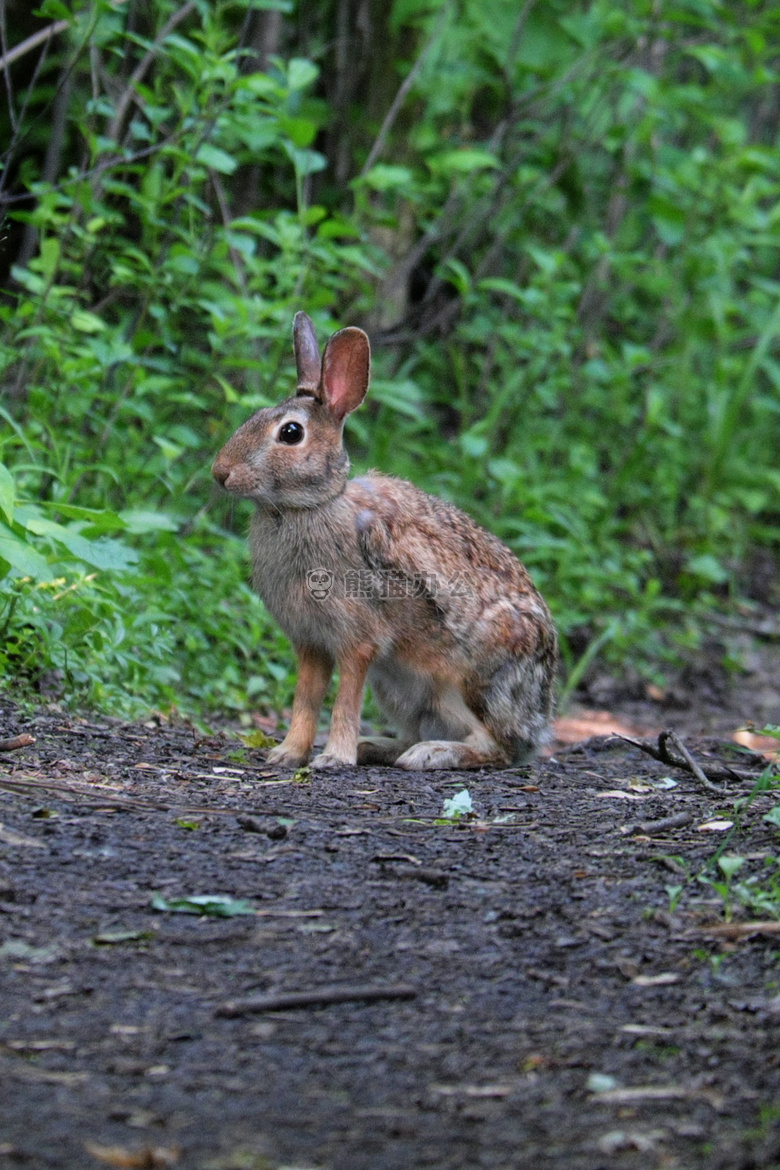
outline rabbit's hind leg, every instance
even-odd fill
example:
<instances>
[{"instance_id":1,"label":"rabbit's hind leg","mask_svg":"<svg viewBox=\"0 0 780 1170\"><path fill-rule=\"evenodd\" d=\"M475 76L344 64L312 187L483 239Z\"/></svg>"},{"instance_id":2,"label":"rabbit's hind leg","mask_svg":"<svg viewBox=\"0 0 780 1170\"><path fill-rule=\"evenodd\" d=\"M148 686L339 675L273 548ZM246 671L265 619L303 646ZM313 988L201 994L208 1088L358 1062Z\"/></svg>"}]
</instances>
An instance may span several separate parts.
<instances>
[{"instance_id":1,"label":"rabbit's hind leg","mask_svg":"<svg viewBox=\"0 0 780 1170\"><path fill-rule=\"evenodd\" d=\"M508 754L489 733L485 727L481 727L461 740L424 740L407 749L395 762L396 767L415 771L473 769L489 766L504 767L510 763Z\"/></svg>"},{"instance_id":2,"label":"rabbit's hind leg","mask_svg":"<svg viewBox=\"0 0 780 1170\"><path fill-rule=\"evenodd\" d=\"M503 767L509 763L509 754L468 706L457 686L450 684L440 688L434 706L420 721L420 742L415 743L396 758L395 766L409 770L471 769L486 766Z\"/></svg>"}]
</instances>

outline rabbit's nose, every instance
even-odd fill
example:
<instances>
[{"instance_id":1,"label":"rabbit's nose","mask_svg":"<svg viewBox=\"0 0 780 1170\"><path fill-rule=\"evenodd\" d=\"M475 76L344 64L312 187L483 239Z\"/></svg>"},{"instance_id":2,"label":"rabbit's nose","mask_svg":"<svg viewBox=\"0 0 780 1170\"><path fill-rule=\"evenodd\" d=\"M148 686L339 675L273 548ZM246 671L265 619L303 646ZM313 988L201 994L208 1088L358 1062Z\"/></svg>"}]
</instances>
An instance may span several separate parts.
<instances>
[{"instance_id":1,"label":"rabbit's nose","mask_svg":"<svg viewBox=\"0 0 780 1170\"><path fill-rule=\"evenodd\" d=\"M212 474L213 476L221 486L224 486L230 474L230 467L225 463L217 459L212 466Z\"/></svg>"}]
</instances>

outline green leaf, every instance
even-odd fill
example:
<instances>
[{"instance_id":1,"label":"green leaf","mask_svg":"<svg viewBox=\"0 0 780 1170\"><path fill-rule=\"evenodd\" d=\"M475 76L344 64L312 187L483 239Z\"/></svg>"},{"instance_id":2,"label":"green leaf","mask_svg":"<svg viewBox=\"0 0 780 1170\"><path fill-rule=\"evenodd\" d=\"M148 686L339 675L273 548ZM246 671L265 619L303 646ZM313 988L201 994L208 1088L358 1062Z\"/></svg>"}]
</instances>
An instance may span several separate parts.
<instances>
[{"instance_id":1,"label":"green leaf","mask_svg":"<svg viewBox=\"0 0 780 1170\"><path fill-rule=\"evenodd\" d=\"M431 158L428 164L432 171L444 173L461 173L466 174L481 170L492 168L499 168L500 164L496 156L488 151L475 148L463 148L444 152Z\"/></svg>"},{"instance_id":2,"label":"green leaf","mask_svg":"<svg viewBox=\"0 0 780 1170\"><path fill-rule=\"evenodd\" d=\"M54 501L41 501L41 506L56 512L69 519L88 522L92 530L113 531L126 529L128 525L119 514L107 509L91 509Z\"/></svg>"},{"instance_id":3,"label":"green leaf","mask_svg":"<svg viewBox=\"0 0 780 1170\"><path fill-rule=\"evenodd\" d=\"M311 61L305 58L294 57L288 62L287 75L288 88L292 91L301 90L312 83L319 75L319 67Z\"/></svg>"},{"instance_id":4,"label":"green leaf","mask_svg":"<svg viewBox=\"0 0 780 1170\"><path fill-rule=\"evenodd\" d=\"M255 909L248 901L236 899L225 895L199 895L180 898L167 899L158 893L154 893L151 900L152 908L158 911L220 917L228 917L255 914Z\"/></svg>"},{"instance_id":5,"label":"green leaf","mask_svg":"<svg viewBox=\"0 0 780 1170\"><path fill-rule=\"evenodd\" d=\"M202 143L195 156L196 161L200 162L211 169L223 174L230 175L235 171L238 165L237 160L225 151L208 143Z\"/></svg>"},{"instance_id":6,"label":"green leaf","mask_svg":"<svg viewBox=\"0 0 780 1170\"><path fill-rule=\"evenodd\" d=\"M15 484L12 476L4 464L0 463L0 508L9 524L13 523L13 514L15 498Z\"/></svg>"},{"instance_id":7,"label":"green leaf","mask_svg":"<svg viewBox=\"0 0 780 1170\"><path fill-rule=\"evenodd\" d=\"M261 749L272 748L276 746L277 741L267 734L260 730L256 730L246 733L239 733L239 737L247 747L255 749Z\"/></svg>"},{"instance_id":8,"label":"green leaf","mask_svg":"<svg viewBox=\"0 0 780 1170\"><path fill-rule=\"evenodd\" d=\"M447 820L453 820L457 821L461 818L473 815L473 803L472 798L468 789L462 789L451 797L444 800L442 810L442 817Z\"/></svg>"},{"instance_id":9,"label":"green leaf","mask_svg":"<svg viewBox=\"0 0 780 1170\"><path fill-rule=\"evenodd\" d=\"M104 322L94 314L86 310L76 310L71 317L71 324L73 328L80 332L91 334L97 333L105 330L106 326Z\"/></svg>"},{"instance_id":10,"label":"green leaf","mask_svg":"<svg viewBox=\"0 0 780 1170\"><path fill-rule=\"evenodd\" d=\"M316 151L308 149L300 149L285 141L284 147L295 167L297 174L301 177L323 170L327 165L327 159L323 155Z\"/></svg>"},{"instance_id":11,"label":"green leaf","mask_svg":"<svg viewBox=\"0 0 780 1170\"><path fill-rule=\"evenodd\" d=\"M303 148L309 147L316 136L319 127L318 123L309 118L281 116L278 121L279 131L290 139L296 147Z\"/></svg>"},{"instance_id":12,"label":"green leaf","mask_svg":"<svg viewBox=\"0 0 780 1170\"><path fill-rule=\"evenodd\" d=\"M746 858L733 855L722 855L718 860L718 866L727 878L733 877L745 863Z\"/></svg>"},{"instance_id":13,"label":"green leaf","mask_svg":"<svg viewBox=\"0 0 780 1170\"><path fill-rule=\"evenodd\" d=\"M774 827L780 830L780 806L777 806L765 815L763 819Z\"/></svg>"},{"instance_id":14,"label":"green leaf","mask_svg":"<svg viewBox=\"0 0 780 1170\"><path fill-rule=\"evenodd\" d=\"M155 931L149 930L116 930L114 931L105 931L95 935L92 940L96 945L116 945L133 941L143 941L155 938Z\"/></svg>"},{"instance_id":15,"label":"green leaf","mask_svg":"<svg viewBox=\"0 0 780 1170\"><path fill-rule=\"evenodd\" d=\"M32 517L24 522L27 530L37 535L51 538L61 544L76 558L100 570L113 571L125 571L137 562L138 558L136 552L113 539L89 540L82 535L53 521Z\"/></svg>"},{"instance_id":16,"label":"green leaf","mask_svg":"<svg viewBox=\"0 0 780 1170\"><path fill-rule=\"evenodd\" d=\"M141 535L152 532L158 531L177 532L180 526L180 521L168 513L150 511L142 509L125 509L120 514L120 518L129 532L135 535Z\"/></svg>"},{"instance_id":17,"label":"green leaf","mask_svg":"<svg viewBox=\"0 0 780 1170\"><path fill-rule=\"evenodd\" d=\"M37 581L48 580L52 575L48 564L44 557L34 549L24 542L2 523L0 523L0 557L19 573L33 578Z\"/></svg>"},{"instance_id":18,"label":"green leaf","mask_svg":"<svg viewBox=\"0 0 780 1170\"><path fill-rule=\"evenodd\" d=\"M710 554L704 554L691 558L687 563L686 567L688 572L706 581L716 584L721 584L728 580L728 573L723 568L715 557Z\"/></svg>"},{"instance_id":19,"label":"green leaf","mask_svg":"<svg viewBox=\"0 0 780 1170\"><path fill-rule=\"evenodd\" d=\"M73 14L61 0L43 0L40 8L35 11L33 15L56 20L61 19L73 20Z\"/></svg>"},{"instance_id":20,"label":"green leaf","mask_svg":"<svg viewBox=\"0 0 780 1170\"><path fill-rule=\"evenodd\" d=\"M400 188L408 188L413 181L413 173L410 168L401 165L381 164L376 164L358 181L373 189L379 191L387 191Z\"/></svg>"}]
</instances>

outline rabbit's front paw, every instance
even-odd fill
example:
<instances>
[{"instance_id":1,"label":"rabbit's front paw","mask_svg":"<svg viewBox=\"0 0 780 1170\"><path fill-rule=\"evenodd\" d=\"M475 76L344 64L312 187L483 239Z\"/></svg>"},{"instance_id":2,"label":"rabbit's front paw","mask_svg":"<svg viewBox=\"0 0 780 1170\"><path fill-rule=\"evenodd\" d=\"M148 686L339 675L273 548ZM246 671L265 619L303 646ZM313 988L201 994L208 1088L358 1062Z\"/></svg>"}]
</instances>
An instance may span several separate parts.
<instances>
[{"instance_id":1,"label":"rabbit's front paw","mask_svg":"<svg viewBox=\"0 0 780 1170\"><path fill-rule=\"evenodd\" d=\"M312 769L324 769L350 767L354 767L357 761L353 758L344 758L331 752L323 751L313 758L311 762Z\"/></svg>"},{"instance_id":2,"label":"rabbit's front paw","mask_svg":"<svg viewBox=\"0 0 780 1170\"><path fill-rule=\"evenodd\" d=\"M271 766L297 768L307 763L308 759L309 753L302 753L294 749L287 748L283 742L269 751L265 762Z\"/></svg>"}]
</instances>

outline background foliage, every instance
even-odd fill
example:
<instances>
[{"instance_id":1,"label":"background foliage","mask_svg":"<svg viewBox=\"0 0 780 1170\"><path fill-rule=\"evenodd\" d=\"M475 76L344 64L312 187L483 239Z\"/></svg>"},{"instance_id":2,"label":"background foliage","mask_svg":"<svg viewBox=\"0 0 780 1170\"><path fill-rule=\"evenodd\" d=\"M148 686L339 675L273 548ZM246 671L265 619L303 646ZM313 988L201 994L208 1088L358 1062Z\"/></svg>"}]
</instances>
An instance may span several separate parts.
<instances>
[{"instance_id":1,"label":"background foliage","mask_svg":"<svg viewBox=\"0 0 780 1170\"><path fill-rule=\"evenodd\" d=\"M376 372L369 404L348 424L353 463L399 473L463 506L517 550L548 597L560 624L570 683L600 654L653 671L677 648L694 643L713 608L738 598L778 599L771 566L780 541L780 282L780 175L777 5L709 0L525 0L317 0L188 0L46 0L38 10L7 0L1 5L4 72L0 334L0 665L15 684L121 711L177 704L189 710L279 708L289 700L291 655L246 583L245 505L233 511L212 492L208 465L221 443L250 410L281 398L291 387L290 321L305 306L323 335L345 323L361 323L372 335Z\"/></svg>"}]
</instances>

